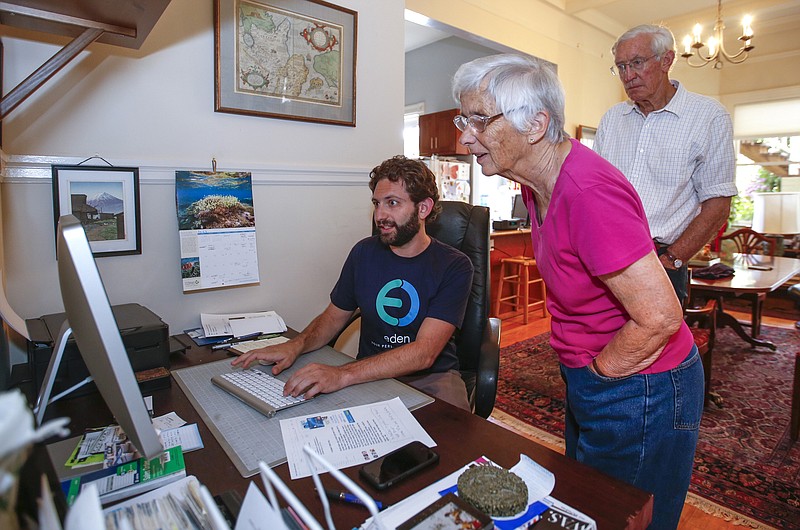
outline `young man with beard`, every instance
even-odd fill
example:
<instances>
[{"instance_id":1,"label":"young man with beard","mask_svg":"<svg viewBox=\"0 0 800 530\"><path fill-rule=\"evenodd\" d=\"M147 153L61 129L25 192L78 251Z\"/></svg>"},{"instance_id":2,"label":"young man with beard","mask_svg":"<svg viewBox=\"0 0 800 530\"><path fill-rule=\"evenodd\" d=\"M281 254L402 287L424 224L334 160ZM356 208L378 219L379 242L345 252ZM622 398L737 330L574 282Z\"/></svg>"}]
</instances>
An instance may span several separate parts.
<instances>
[{"instance_id":1,"label":"young man with beard","mask_svg":"<svg viewBox=\"0 0 800 530\"><path fill-rule=\"evenodd\" d=\"M313 363L300 369L290 377L285 386L286 395L313 397L321 393L329 393L354 384L386 378L396 378L452 404L469 410L465 385L459 374L453 334L462 322L472 282L473 269L470 261L463 253L430 237L426 232L426 222L434 220L441 210L435 176L421 161L397 156L383 162L371 171L369 186L373 193L374 221L380 234L358 242L351 251L330 296L331 304L297 336L285 343L252 351L234 360L232 364L246 368L254 362L273 365L272 372L276 375L292 365L299 356L324 346L344 328L357 308L362 315L359 349L356 361L342 366L331 366Z\"/></svg>"}]
</instances>

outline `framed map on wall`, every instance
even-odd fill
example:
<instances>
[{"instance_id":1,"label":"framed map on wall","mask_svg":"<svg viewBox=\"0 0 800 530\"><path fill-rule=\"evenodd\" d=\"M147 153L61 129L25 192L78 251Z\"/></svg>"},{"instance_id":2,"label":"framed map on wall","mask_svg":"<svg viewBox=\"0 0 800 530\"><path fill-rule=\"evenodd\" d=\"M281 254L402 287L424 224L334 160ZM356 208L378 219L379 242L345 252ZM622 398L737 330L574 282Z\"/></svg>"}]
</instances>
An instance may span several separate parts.
<instances>
[{"instance_id":1,"label":"framed map on wall","mask_svg":"<svg viewBox=\"0 0 800 530\"><path fill-rule=\"evenodd\" d=\"M318 0L215 0L215 111L256 116L315 122L338 125L355 126L355 78L357 27L357 12Z\"/></svg>"}]
</instances>

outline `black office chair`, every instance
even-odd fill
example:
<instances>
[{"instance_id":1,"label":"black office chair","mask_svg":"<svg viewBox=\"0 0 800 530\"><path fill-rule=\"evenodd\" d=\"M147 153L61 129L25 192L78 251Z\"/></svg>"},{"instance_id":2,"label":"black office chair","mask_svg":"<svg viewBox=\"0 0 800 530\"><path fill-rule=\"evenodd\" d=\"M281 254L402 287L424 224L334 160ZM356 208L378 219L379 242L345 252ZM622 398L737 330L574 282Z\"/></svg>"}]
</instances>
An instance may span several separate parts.
<instances>
[{"instance_id":1,"label":"black office chair","mask_svg":"<svg viewBox=\"0 0 800 530\"><path fill-rule=\"evenodd\" d=\"M473 284L461 329L457 330L455 340L461 375L466 385L470 405L474 413L484 418L490 416L495 403L499 365L499 350L501 327L501 319L489 318L490 298L490 242L489 237L490 220L488 208L455 201L441 201L442 211L436 220L427 224L426 229L429 235L461 251L470 258L474 269ZM339 335L328 344L334 348ZM351 322L358 319L360 315L354 315Z\"/></svg>"}]
</instances>

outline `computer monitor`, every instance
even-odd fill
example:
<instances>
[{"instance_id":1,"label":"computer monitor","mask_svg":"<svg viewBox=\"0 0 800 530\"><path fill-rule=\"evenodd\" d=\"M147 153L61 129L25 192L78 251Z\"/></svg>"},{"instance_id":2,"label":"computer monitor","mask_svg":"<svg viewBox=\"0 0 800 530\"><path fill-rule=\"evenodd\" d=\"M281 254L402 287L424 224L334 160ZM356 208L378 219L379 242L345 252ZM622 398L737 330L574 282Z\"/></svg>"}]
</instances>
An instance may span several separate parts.
<instances>
[{"instance_id":1,"label":"computer monitor","mask_svg":"<svg viewBox=\"0 0 800 530\"><path fill-rule=\"evenodd\" d=\"M59 281L68 324L72 331L82 357L102 397L129 439L142 455L150 459L163 452L163 446L152 423L134 374L88 241L83 226L74 215L64 215L59 218L57 234L57 254ZM66 341L70 333L62 333L57 341ZM54 356L59 347L63 350L63 344L54 346ZM52 376L57 372L57 366Z\"/></svg>"},{"instance_id":2,"label":"computer monitor","mask_svg":"<svg viewBox=\"0 0 800 530\"><path fill-rule=\"evenodd\" d=\"M525 226L529 225L529 213L526 206L524 202L521 194L516 194L513 199L512 215L511 216L512 219L525 219Z\"/></svg>"}]
</instances>

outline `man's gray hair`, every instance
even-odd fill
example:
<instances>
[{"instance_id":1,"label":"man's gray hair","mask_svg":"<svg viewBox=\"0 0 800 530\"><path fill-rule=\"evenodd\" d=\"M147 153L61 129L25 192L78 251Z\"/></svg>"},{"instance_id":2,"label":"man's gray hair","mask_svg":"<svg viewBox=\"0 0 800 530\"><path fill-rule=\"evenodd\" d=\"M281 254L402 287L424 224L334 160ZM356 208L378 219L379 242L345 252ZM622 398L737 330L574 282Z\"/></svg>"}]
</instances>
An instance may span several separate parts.
<instances>
[{"instance_id":1,"label":"man's gray hair","mask_svg":"<svg viewBox=\"0 0 800 530\"><path fill-rule=\"evenodd\" d=\"M531 56L516 54L499 54L476 59L460 66L454 76L452 87L452 93L455 100L459 103L463 94L472 92L479 93L484 92L493 98L498 112L502 112L506 120L520 132L524 134L528 132L535 116L538 112L545 111L550 115L550 121L545 136L550 141L556 143L568 137L564 131L564 119L565 98L564 91L552 64Z\"/></svg>"},{"instance_id":2,"label":"man's gray hair","mask_svg":"<svg viewBox=\"0 0 800 530\"><path fill-rule=\"evenodd\" d=\"M651 51L654 55L663 56L663 54L671 50L677 53L674 36L670 29L663 25L647 24L643 24L630 29L621 35L614 44L611 49L612 53L616 54L617 47L623 42L627 41L640 35L651 35Z\"/></svg>"}]
</instances>

